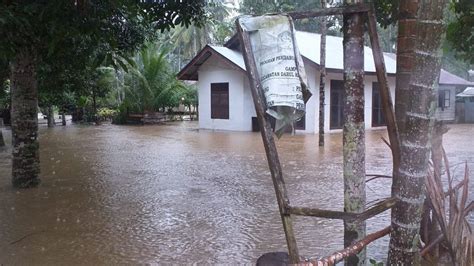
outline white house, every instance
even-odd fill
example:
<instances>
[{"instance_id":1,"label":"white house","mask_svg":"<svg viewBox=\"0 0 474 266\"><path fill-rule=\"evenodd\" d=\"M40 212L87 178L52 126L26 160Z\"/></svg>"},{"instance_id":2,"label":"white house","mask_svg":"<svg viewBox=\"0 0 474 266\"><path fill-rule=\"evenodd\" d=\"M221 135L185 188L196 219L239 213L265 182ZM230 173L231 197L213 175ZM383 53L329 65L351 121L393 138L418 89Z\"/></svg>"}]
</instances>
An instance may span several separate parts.
<instances>
[{"instance_id":1,"label":"white house","mask_svg":"<svg viewBox=\"0 0 474 266\"><path fill-rule=\"evenodd\" d=\"M246 131L252 131L252 118L256 116L248 79L245 72L245 64L240 51L240 44L236 34L223 47L207 45L178 73L178 78L182 80L192 80L197 81L199 100L199 127L204 129ZM325 132L342 129L343 103L343 46L341 37L327 36L326 60L325 113ZM296 125L297 130L309 133L318 132L319 118L319 82L320 34L297 31L296 37L300 52L303 58L310 89L313 95L306 105L306 116ZM384 120L382 115L381 102L372 54L372 50L368 47L364 47L364 64L365 76L364 80L365 100L365 128L379 127L384 125ZM443 87L443 98L438 102L444 106L438 110L438 114L441 119L454 120L454 113L455 87L461 84L466 86L471 83L445 71L441 71L440 83ZM393 99L394 99L396 63L394 55L385 53L384 55L389 85ZM444 85L443 76L449 81Z\"/></svg>"}]
</instances>

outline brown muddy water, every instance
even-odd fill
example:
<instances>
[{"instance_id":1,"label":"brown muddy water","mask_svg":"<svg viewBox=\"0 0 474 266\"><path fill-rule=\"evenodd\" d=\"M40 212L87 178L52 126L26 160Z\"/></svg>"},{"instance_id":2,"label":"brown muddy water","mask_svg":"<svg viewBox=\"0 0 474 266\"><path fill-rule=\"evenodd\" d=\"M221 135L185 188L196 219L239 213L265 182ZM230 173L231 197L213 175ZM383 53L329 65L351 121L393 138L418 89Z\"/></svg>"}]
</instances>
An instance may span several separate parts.
<instances>
[{"instance_id":1,"label":"brown muddy water","mask_svg":"<svg viewBox=\"0 0 474 266\"><path fill-rule=\"evenodd\" d=\"M26 190L13 190L10 184L10 150L6 149L0 152L0 264L147 264L151 263L200 264L253 263L262 253L287 249L260 134L252 133L198 131L195 123L184 122L162 126L73 126L40 129L42 184L39 188ZM317 147L317 135L284 136L278 144L291 202L295 205L341 210L343 201L341 134L328 134L325 148ZM295 229L301 253L305 255L323 256L342 247L342 221L296 217ZM451 129L445 137L446 149L456 175L460 176L464 167L458 164L467 161L474 168L474 125L450 125ZM381 140L386 132L382 130L367 131L367 173L391 174L389 150ZM380 179L367 183L368 203L389 196L391 180ZM368 255L381 260L386 256L388 238L384 238L369 246ZM389 213L368 220L368 232L383 228L389 224ZM3 129L9 143L10 132Z\"/></svg>"}]
</instances>

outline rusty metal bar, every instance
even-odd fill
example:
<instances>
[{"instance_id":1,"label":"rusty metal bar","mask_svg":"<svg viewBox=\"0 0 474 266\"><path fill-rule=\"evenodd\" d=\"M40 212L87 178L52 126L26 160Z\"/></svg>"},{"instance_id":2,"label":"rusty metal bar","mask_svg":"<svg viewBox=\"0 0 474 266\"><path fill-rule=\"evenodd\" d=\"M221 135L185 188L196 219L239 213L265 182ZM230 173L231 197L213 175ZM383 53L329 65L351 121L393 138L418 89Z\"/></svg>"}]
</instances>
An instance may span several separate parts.
<instances>
[{"instance_id":1,"label":"rusty metal bar","mask_svg":"<svg viewBox=\"0 0 474 266\"><path fill-rule=\"evenodd\" d=\"M384 116L387 123L387 128L393 160L394 160L394 166L398 166L400 158L400 145L398 129L392 100L388 84L385 64L383 54L379 44L379 40L376 25L376 19L373 5L371 5L367 13L368 20L368 29L376 71L377 76L380 87L380 91L382 100L382 104Z\"/></svg>"},{"instance_id":2,"label":"rusty metal bar","mask_svg":"<svg viewBox=\"0 0 474 266\"><path fill-rule=\"evenodd\" d=\"M355 4L350 6L340 7L336 7L318 10L310 11L295 12L291 12L287 13L288 15L292 17L292 19L298 19L313 18L323 16L341 15L349 13L365 13L369 11L371 7L369 4L366 4L362 3L364 4Z\"/></svg>"},{"instance_id":3,"label":"rusty metal bar","mask_svg":"<svg viewBox=\"0 0 474 266\"><path fill-rule=\"evenodd\" d=\"M264 93L261 88L260 79L257 77L258 73L250 42L249 34L240 27L239 19L236 19L236 26L241 44L243 57L245 62L247 75L248 76L251 90L258 120L260 125L260 129L270 171L278 203L280 213L286 237L290 260L290 264L299 262L299 254L289 209L289 200L287 193L277 150L274 139L273 132L269 118L266 114L266 103Z\"/></svg>"}]
</instances>

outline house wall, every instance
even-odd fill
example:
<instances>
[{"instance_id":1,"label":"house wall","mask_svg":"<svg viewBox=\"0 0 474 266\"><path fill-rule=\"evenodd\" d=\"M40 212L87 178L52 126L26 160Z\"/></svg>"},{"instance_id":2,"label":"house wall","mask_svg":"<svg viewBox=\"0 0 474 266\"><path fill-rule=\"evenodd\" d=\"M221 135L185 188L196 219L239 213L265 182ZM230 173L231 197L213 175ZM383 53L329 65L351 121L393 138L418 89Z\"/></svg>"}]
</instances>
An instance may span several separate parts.
<instances>
[{"instance_id":1,"label":"house wall","mask_svg":"<svg viewBox=\"0 0 474 266\"><path fill-rule=\"evenodd\" d=\"M439 107L436 110L436 111L435 115L437 119L445 121L454 121L455 119L455 100L456 96L455 91L455 86L452 86L440 85L438 90L449 90L450 97L449 102L449 107L446 107L443 109ZM436 104L438 104L438 96L437 94L436 100Z\"/></svg>"},{"instance_id":2,"label":"house wall","mask_svg":"<svg viewBox=\"0 0 474 266\"><path fill-rule=\"evenodd\" d=\"M199 97L199 127L203 129L222 130L247 131L251 131L251 119L248 108L248 102L244 86L244 72L233 67L219 60L215 60L212 55L201 68L198 73L199 80L197 84ZM222 82L229 82L229 119L211 119L211 83L219 83Z\"/></svg>"},{"instance_id":3,"label":"house wall","mask_svg":"<svg viewBox=\"0 0 474 266\"><path fill-rule=\"evenodd\" d=\"M365 106L364 110L365 126L366 129L372 128L372 88L373 82L377 82L377 77L374 75L368 75L366 74L364 78L364 90ZM342 129L330 129L330 104L331 80L343 80L343 73L327 73L326 77L325 96L325 132L340 132ZM389 84L392 100L393 102L395 98L395 77L392 76L388 76L388 86ZM315 132L319 132L317 128L319 124L319 114L316 117L316 128ZM319 104L319 92L317 99ZM317 108L315 112L319 112L319 108ZM318 75L318 85L319 83L319 72Z\"/></svg>"},{"instance_id":4,"label":"house wall","mask_svg":"<svg viewBox=\"0 0 474 266\"><path fill-rule=\"evenodd\" d=\"M197 84L199 95L199 127L205 129L219 130L252 131L252 126L251 121L256 115L248 79L244 72L226 63L211 57L206 63L201 66L198 73L199 79ZM306 104L305 130L297 130L298 132L311 133L317 133L319 125L319 79L320 73L313 65L305 61L305 67L307 74L308 84L313 95ZM221 82L229 82L229 119L211 119L210 110L210 91L211 83L218 83ZM366 102L365 107L365 128L372 128L372 83L377 81L376 75L366 75L364 81L365 98ZM337 132L342 130L336 129L330 130L330 89L331 80L343 80L343 73L328 73L326 77L325 96L325 132ZM393 100L395 96L395 77L388 76L388 81Z\"/></svg>"},{"instance_id":5,"label":"house wall","mask_svg":"<svg viewBox=\"0 0 474 266\"><path fill-rule=\"evenodd\" d=\"M304 64L306 72L307 80L310 92L313 94L306 104L305 126L305 130L297 130L298 132L311 133L318 133L318 128L317 119L319 115L319 72L312 63L311 65L305 60Z\"/></svg>"}]
</instances>

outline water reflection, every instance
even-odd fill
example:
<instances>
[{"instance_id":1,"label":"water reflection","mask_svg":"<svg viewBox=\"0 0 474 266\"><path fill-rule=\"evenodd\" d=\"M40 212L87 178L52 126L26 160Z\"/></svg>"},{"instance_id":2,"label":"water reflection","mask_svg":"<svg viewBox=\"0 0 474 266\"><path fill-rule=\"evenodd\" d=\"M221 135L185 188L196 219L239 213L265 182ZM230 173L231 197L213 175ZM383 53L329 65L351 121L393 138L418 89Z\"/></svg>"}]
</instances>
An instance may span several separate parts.
<instances>
[{"instance_id":1,"label":"water reflection","mask_svg":"<svg viewBox=\"0 0 474 266\"><path fill-rule=\"evenodd\" d=\"M52 264L179 263L250 263L263 253L286 249L283 233L260 134L252 133L197 131L195 123L179 123L166 126L135 127L106 125L57 127L53 129L40 128L42 185L37 189L15 191L10 186L9 150L0 152L0 227L0 264ZM341 134L331 134L326 136L327 144L325 148L318 148L316 135L285 136L277 142L291 200L294 205L309 206L338 210L342 210L342 167ZM295 227L298 242L302 254L323 256L342 247L342 222L323 219L297 217ZM446 137L446 149L453 164L465 161L474 162L474 148L467 144L474 132L473 125L454 125ZM391 174L390 154L387 146L381 140L384 130L367 131L367 173ZM379 179L370 183L367 190L369 202L390 195L390 180ZM369 248L369 256L380 258L385 257L388 238L383 238ZM368 231L381 229L389 223L388 213L369 221Z\"/></svg>"}]
</instances>

